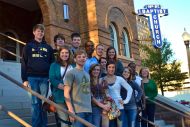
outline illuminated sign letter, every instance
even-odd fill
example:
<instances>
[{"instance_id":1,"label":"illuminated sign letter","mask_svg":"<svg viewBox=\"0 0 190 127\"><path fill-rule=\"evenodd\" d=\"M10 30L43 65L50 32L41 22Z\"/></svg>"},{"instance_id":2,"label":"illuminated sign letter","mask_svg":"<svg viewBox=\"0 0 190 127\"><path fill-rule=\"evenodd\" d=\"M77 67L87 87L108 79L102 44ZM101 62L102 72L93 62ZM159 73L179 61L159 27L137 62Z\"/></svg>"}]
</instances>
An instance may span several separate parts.
<instances>
[{"instance_id":1,"label":"illuminated sign letter","mask_svg":"<svg viewBox=\"0 0 190 127\"><path fill-rule=\"evenodd\" d=\"M163 44L162 45L161 31L160 33L159 17L162 16L167 16L168 14L168 9L161 9L161 6L159 5L146 5L145 4L144 9L139 9L138 11L138 15L143 15L147 16L148 13L149 15L148 14L149 20L149 25L150 23L150 17L152 17L153 34L152 32L153 36L154 34L154 47L159 48L161 48ZM151 27L150 25L149 27Z\"/></svg>"}]
</instances>

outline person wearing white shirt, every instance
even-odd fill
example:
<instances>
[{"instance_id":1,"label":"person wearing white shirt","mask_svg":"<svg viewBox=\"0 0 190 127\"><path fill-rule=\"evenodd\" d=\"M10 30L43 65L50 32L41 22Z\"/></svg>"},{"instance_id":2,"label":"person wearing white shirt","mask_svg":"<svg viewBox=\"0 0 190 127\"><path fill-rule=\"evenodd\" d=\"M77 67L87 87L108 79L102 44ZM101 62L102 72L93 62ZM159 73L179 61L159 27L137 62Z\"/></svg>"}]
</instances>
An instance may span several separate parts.
<instances>
[{"instance_id":1,"label":"person wearing white shirt","mask_svg":"<svg viewBox=\"0 0 190 127\"><path fill-rule=\"evenodd\" d=\"M115 119L114 121L110 121L110 123L111 127L114 126L112 127L118 126L116 127L121 127L123 118L123 114L124 108L123 104L127 104L131 98L132 94L132 90L133 91L131 87L122 77L118 76L117 76L113 73L115 73L115 63L113 62L108 62L106 66L107 71L107 75L103 78L107 81L108 85L108 92L111 97L115 102L118 108L120 109L121 114L118 118L116 123ZM120 94L121 86L123 86L127 91L127 95L125 99L123 100Z\"/></svg>"}]
</instances>

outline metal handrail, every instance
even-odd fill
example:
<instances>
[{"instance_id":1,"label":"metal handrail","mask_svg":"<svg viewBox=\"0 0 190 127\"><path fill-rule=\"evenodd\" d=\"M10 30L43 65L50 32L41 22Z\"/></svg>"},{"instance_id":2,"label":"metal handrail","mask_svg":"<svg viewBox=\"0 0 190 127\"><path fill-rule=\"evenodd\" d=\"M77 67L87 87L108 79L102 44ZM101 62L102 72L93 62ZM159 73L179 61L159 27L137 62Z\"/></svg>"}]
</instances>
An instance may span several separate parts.
<instances>
[{"instance_id":1,"label":"metal handrail","mask_svg":"<svg viewBox=\"0 0 190 127\"><path fill-rule=\"evenodd\" d=\"M160 127L154 123L153 122L146 119L139 115L138 117L142 120L154 126L155 127Z\"/></svg>"},{"instance_id":2,"label":"metal handrail","mask_svg":"<svg viewBox=\"0 0 190 127\"><path fill-rule=\"evenodd\" d=\"M96 127L87 121L74 114L63 108L59 105L52 101L44 97L38 93L25 86L21 83L9 76L1 71L0 70L0 75L5 78L12 82L18 86L24 89L30 93L31 94L37 97L45 102L46 102L56 107L56 109L58 109L65 113L74 118L85 125L85 126L90 127Z\"/></svg>"},{"instance_id":3,"label":"metal handrail","mask_svg":"<svg viewBox=\"0 0 190 127\"><path fill-rule=\"evenodd\" d=\"M178 114L189 119L190 119L190 115L182 113L176 110L175 110L168 106L164 106L164 105L155 101L149 100L151 99L146 98L147 100L152 102L156 104L156 105L160 105L159 106L171 111L176 113L177 114Z\"/></svg>"},{"instance_id":4,"label":"metal handrail","mask_svg":"<svg viewBox=\"0 0 190 127\"><path fill-rule=\"evenodd\" d=\"M158 102L151 100L148 98L145 99L147 100L154 103L159 106L168 110L177 114L181 116L182 127L185 127L185 123L184 118L186 118L190 119L190 115L186 113L178 111L177 107L175 108L171 108L173 107L162 105L164 104L161 104L165 102ZM158 101L159 101L159 100L158 99ZM175 109L176 109L176 110L175 111Z\"/></svg>"},{"instance_id":5,"label":"metal handrail","mask_svg":"<svg viewBox=\"0 0 190 127\"><path fill-rule=\"evenodd\" d=\"M0 112L1 110L5 112L11 117L17 121L21 124L26 127L32 127L32 126L23 120L15 114L10 111L7 110L4 106L0 105Z\"/></svg>"},{"instance_id":6,"label":"metal handrail","mask_svg":"<svg viewBox=\"0 0 190 127\"><path fill-rule=\"evenodd\" d=\"M4 48L0 47L0 50L2 50L10 54L19 58L20 60L22 57L8 50Z\"/></svg>"},{"instance_id":7,"label":"metal handrail","mask_svg":"<svg viewBox=\"0 0 190 127\"><path fill-rule=\"evenodd\" d=\"M17 42L23 45L26 45L26 43L17 39L7 35L1 32L0 31L0 35L1 35L12 40Z\"/></svg>"}]
</instances>

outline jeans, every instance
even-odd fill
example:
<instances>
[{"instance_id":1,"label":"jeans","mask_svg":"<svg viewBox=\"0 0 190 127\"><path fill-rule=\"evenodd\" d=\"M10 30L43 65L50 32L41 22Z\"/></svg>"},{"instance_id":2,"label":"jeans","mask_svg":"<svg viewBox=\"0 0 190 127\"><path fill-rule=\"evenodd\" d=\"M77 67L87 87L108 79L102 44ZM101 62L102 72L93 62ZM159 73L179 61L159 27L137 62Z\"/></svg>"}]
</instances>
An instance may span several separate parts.
<instances>
[{"instance_id":1,"label":"jeans","mask_svg":"<svg viewBox=\"0 0 190 127\"><path fill-rule=\"evenodd\" d=\"M123 120L122 127L135 127L136 118L137 114L137 109L125 109L124 112Z\"/></svg>"},{"instance_id":2,"label":"jeans","mask_svg":"<svg viewBox=\"0 0 190 127\"><path fill-rule=\"evenodd\" d=\"M137 114L135 122L135 127L140 127L141 121L140 117L139 119L139 114ZM142 113L140 113L140 116L142 116Z\"/></svg>"},{"instance_id":3,"label":"jeans","mask_svg":"<svg viewBox=\"0 0 190 127\"><path fill-rule=\"evenodd\" d=\"M142 111L142 117L152 122L154 122L155 108L155 104L153 103L147 103L146 106L145 110ZM147 122L142 120L141 123L141 127L154 127L152 125L147 123Z\"/></svg>"},{"instance_id":4,"label":"jeans","mask_svg":"<svg viewBox=\"0 0 190 127\"><path fill-rule=\"evenodd\" d=\"M76 113L76 115L89 122L90 123L92 123L92 113L90 112L84 112L80 113ZM85 127L85 125L80 122L76 120L73 124L74 127Z\"/></svg>"},{"instance_id":5,"label":"jeans","mask_svg":"<svg viewBox=\"0 0 190 127\"><path fill-rule=\"evenodd\" d=\"M41 99L37 98L37 97L32 95L31 101L32 105L32 127L47 127L47 112L42 109L42 103ZM40 77L28 77L29 84L32 90L42 95L42 96L47 97L49 85L48 80L48 78Z\"/></svg>"},{"instance_id":6,"label":"jeans","mask_svg":"<svg viewBox=\"0 0 190 127\"><path fill-rule=\"evenodd\" d=\"M96 126L96 127L100 127L101 117L102 113L102 109L100 107L94 106L92 108L92 124Z\"/></svg>"}]
</instances>

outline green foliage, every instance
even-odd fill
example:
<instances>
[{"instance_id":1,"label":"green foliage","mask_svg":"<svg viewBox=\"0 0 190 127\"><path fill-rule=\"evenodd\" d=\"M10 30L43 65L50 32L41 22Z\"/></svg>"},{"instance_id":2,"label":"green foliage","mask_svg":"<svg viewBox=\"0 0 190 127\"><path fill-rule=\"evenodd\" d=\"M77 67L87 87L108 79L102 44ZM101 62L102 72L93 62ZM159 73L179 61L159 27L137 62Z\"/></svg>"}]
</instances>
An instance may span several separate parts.
<instances>
[{"instance_id":1,"label":"green foliage","mask_svg":"<svg viewBox=\"0 0 190 127\"><path fill-rule=\"evenodd\" d=\"M150 47L146 45L141 45L140 48L147 54L147 58L143 59L142 62L142 66L144 66L149 67L151 75L151 78L154 79L158 86L161 88L163 94L163 90L166 89L179 89L184 81L184 80L188 78L187 72L183 73L181 71L180 66L181 68L181 63L178 62L174 59L173 61L173 56L174 54L171 48L170 49L171 44L165 40L163 43L163 47L160 49L156 49L152 47Z\"/></svg>"}]
</instances>

